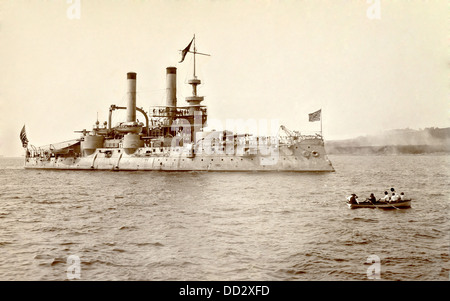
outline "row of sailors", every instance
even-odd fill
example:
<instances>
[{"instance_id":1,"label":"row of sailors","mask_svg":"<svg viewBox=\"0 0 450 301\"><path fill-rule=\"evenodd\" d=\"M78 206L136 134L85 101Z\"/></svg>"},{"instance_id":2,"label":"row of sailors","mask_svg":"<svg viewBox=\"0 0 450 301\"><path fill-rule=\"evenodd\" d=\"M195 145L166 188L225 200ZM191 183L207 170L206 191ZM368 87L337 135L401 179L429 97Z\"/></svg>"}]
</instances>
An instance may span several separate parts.
<instances>
[{"instance_id":1,"label":"row of sailors","mask_svg":"<svg viewBox=\"0 0 450 301\"><path fill-rule=\"evenodd\" d=\"M176 114L179 115L183 116L187 116L191 115L189 110L187 109L183 109L181 110L176 110ZM159 115L167 113L168 111L166 108L156 109L157 108L153 109L153 115L155 115L158 113ZM200 111L206 114L206 108L200 108Z\"/></svg>"},{"instance_id":2,"label":"row of sailors","mask_svg":"<svg viewBox=\"0 0 450 301\"><path fill-rule=\"evenodd\" d=\"M369 197L365 200L373 203L378 202L383 202L388 203L395 202L401 200L406 200L407 198L403 192L399 193L401 194L396 193L394 188L391 188L391 194L390 196L388 191L384 191L384 197L379 199L378 201L372 192ZM347 199L351 204L360 203L356 194L352 194L352 195L347 198Z\"/></svg>"},{"instance_id":3,"label":"row of sailors","mask_svg":"<svg viewBox=\"0 0 450 301\"><path fill-rule=\"evenodd\" d=\"M381 200L381 201L388 202L393 202L401 200L405 200L407 199L403 192L402 192L399 194L395 193L397 192L392 192L392 195L388 195L390 194L386 191L385 190L385 195Z\"/></svg>"},{"instance_id":4,"label":"row of sailors","mask_svg":"<svg viewBox=\"0 0 450 301\"><path fill-rule=\"evenodd\" d=\"M392 195L390 197L389 194L386 190L384 193L385 195L381 200L381 201L388 202L398 201L401 200L405 200L407 199L403 192L401 192L399 196L398 192L397 194L394 188L391 188L390 190Z\"/></svg>"}]
</instances>

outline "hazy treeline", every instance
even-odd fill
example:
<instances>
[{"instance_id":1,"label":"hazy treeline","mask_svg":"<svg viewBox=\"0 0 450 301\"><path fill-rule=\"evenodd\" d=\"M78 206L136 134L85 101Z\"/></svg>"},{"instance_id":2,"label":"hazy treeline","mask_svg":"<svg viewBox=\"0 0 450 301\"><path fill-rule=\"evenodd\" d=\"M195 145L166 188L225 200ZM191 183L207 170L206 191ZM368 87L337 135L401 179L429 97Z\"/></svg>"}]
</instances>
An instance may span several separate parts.
<instances>
[{"instance_id":1,"label":"hazy treeline","mask_svg":"<svg viewBox=\"0 0 450 301\"><path fill-rule=\"evenodd\" d=\"M450 128L426 128L421 130L401 129L388 131L378 135L367 136L363 136L352 139L340 140L336 140L324 141L328 154L416 154L439 153L450 153Z\"/></svg>"}]
</instances>

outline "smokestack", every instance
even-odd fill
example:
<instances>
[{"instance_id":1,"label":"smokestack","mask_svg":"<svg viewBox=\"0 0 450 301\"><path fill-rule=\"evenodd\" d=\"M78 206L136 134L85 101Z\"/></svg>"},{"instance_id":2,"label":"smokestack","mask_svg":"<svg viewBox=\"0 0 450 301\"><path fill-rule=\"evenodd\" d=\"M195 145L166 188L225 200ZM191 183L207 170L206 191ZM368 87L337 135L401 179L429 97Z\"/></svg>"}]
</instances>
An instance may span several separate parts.
<instances>
[{"instance_id":1,"label":"smokestack","mask_svg":"<svg viewBox=\"0 0 450 301\"><path fill-rule=\"evenodd\" d=\"M176 90L176 67L167 67L166 70L166 106L169 107L174 107L170 109L170 111L174 111L177 105Z\"/></svg>"},{"instance_id":2,"label":"smokestack","mask_svg":"<svg viewBox=\"0 0 450 301\"><path fill-rule=\"evenodd\" d=\"M127 73L127 99L128 97L127 106L127 122L135 122L136 120L136 73L132 72L128 72L130 73Z\"/></svg>"}]
</instances>

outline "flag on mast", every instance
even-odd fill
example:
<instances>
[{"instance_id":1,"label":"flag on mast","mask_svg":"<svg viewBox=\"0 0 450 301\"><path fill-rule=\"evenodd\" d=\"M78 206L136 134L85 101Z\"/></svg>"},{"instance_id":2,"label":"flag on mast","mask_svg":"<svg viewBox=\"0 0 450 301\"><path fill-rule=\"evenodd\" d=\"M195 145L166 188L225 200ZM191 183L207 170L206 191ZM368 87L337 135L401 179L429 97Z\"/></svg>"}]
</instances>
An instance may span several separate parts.
<instances>
[{"instance_id":1,"label":"flag on mast","mask_svg":"<svg viewBox=\"0 0 450 301\"><path fill-rule=\"evenodd\" d=\"M26 148L28 144L28 140L26 135L25 126L26 125L24 125L20 133L20 137L22 144L23 148Z\"/></svg>"},{"instance_id":2,"label":"flag on mast","mask_svg":"<svg viewBox=\"0 0 450 301\"><path fill-rule=\"evenodd\" d=\"M194 39L195 38L193 38L186 48L182 50L182 54L181 52L182 57L180 62L178 63L182 63L184 60L186 55L189 51L192 43Z\"/></svg>"},{"instance_id":3,"label":"flag on mast","mask_svg":"<svg viewBox=\"0 0 450 301\"><path fill-rule=\"evenodd\" d=\"M321 119L321 109L317 111L309 114L309 122L311 122L320 121Z\"/></svg>"}]
</instances>

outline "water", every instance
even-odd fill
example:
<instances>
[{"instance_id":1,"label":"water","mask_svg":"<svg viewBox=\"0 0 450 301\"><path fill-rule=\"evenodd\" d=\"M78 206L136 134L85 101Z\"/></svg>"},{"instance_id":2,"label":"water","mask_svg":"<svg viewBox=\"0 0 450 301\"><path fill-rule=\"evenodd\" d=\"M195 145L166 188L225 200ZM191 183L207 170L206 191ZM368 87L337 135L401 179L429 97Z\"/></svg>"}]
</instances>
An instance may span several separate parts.
<instances>
[{"instance_id":1,"label":"water","mask_svg":"<svg viewBox=\"0 0 450 301\"><path fill-rule=\"evenodd\" d=\"M366 259L373 254L380 258L381 280L449 280L449 221L448 216L450 163L448 156L329 156L337 172L332 173L173 172L42 171L22 169L22 159L0 158L0 280L67 280L68 256L73 255L80 257L80 280L361 280L367 280L367 271L373 264ZM373 191L378 198L391 186L413 198L412 209L391 210L373 209L348 209L344 198L352 192L365 197Z\"/></svg>"}]
</instances>

